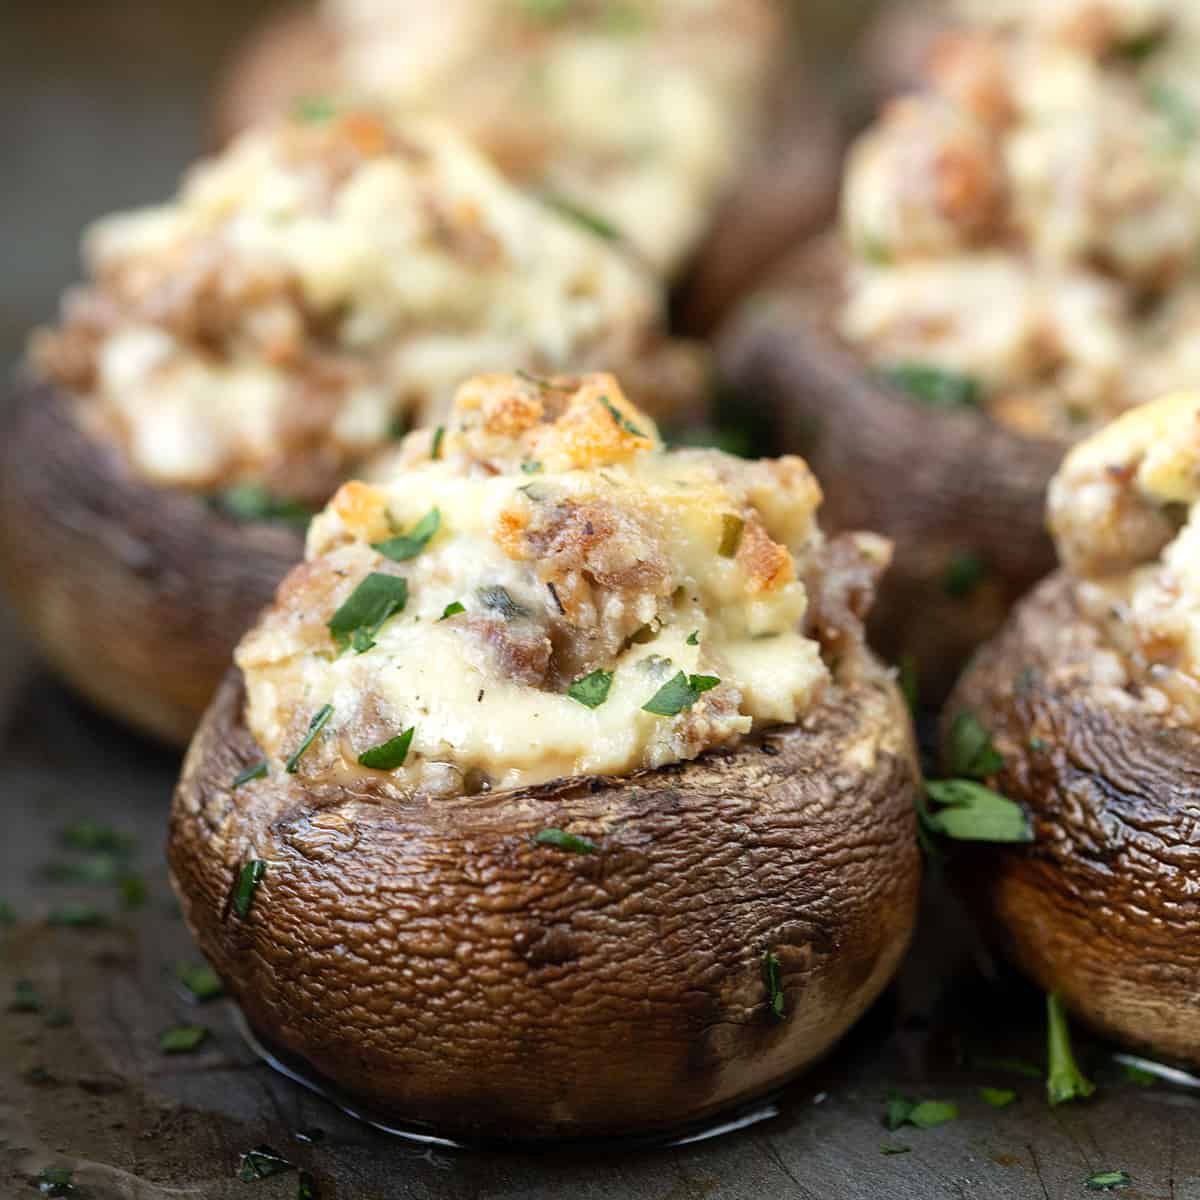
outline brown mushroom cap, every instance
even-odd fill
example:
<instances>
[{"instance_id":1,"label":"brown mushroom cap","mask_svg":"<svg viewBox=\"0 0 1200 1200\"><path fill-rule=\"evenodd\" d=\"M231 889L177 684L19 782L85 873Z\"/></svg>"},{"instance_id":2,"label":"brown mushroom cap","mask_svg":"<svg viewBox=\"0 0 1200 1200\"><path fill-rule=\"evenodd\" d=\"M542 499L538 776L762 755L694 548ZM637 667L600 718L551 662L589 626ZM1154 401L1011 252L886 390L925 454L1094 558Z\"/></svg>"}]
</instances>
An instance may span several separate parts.
<instances>
[{"instance_id":1,"label":"brown mushroom cap","mask_svg":"<svg viewBox=\"0 0 1200 1200\"><path fill-rule=\"evenodd\" d=\"M979 653L950 699L946 718L969 709L991 734L1005 765L994 786L1031 812L1036 841L1024 847L966 847L956 856L964 889L1001 947L1046 990L1058 990L1071 1010L1104 1034L1162 1055L1200 1064L1200 906L1195 895L1200 876L1200 733L1169 725L1097 666L1104 637L1078 610L1070 577L1061 572L1050 577L1017 608L1001 635Z\"/></svg>"},{"instance_id":2,"label":"brown mushroom cap","mask_svg":"<svg viewBox=\"0 0 1200 1200\"><path fill-rule=\"evenodd\" d=\"M0 575L17 610L52 665L92 702L154 736L174 744L185 745L223 676L239 637L273 596L277 583L303 555L303 538L294 528L261 522L238 523L212 510L202 497L152 486L134 474L119 451L87 435L77 422L70 397L48 384L32 383L20 388L0 440Z\"/></svg>"},{"instance_id":3,"label":"brown mushroom cap","mask_svg":"<svg viewBox=\"0 0 1200 1200\"><path fill-rule=\"evenodd\" d=\"M978 412L934 410L872 375L833 329L840 305L845 258L835 238L826 236L803 248L786 264L773 288L747 301L721 337L717 355L722 373L746 403L764 411L773 427L778 451L799 453L809 462L825 493L823 518L830 529L871 528L895 542L895 564L884 579L870 624L871 642L888 658L912 655L920 667L923 700L936 701L945 695L970 652L1000 626L1010 606L1056 564L1053 548L1043 526L1044 492L1065 448L1056 443L1019 436ZM964 595L955 594L952 571L968 555L983 567L978 583Z\"/></svg>"},{"instance_id":4,"label":"brown mushroom cap","mask_svg":"<svg viewBox=\"0 0 1200 1200\"><path fill-rule=\"evenodd\" d=\"M908 944L921 874L912 813L918 774L908 716L896 690L878 663L853 662L801 725L771 731L732 752L622 778L573 778L530 789L440 801L389 794L387 782L316 786L280 772L232 791L231 779L261 756L243 722L244 691L236 670L225 681L190 750L172 812L168 859L185 918L253 1028L378 1116L455 1137L540 1139L669 1129L776 1086L829 1049L883 989ZM230 891L242 866L254 858L269 863L246 920L229 911ZM565 829L595 841L595 854L572 853L535 844L533 835L545 828ZM779 958L785 1019L772 1017L762 966L768 950Z\"/></svg>"}]
</instances>

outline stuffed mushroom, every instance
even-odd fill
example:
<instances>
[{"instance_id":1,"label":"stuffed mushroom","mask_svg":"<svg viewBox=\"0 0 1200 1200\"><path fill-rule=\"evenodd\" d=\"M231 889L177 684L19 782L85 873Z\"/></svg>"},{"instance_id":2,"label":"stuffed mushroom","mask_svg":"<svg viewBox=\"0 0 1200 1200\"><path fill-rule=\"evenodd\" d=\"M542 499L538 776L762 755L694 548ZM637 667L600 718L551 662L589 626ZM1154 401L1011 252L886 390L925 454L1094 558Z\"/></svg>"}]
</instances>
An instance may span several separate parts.
<instances>
[{"instance_id":1,"label":"stuffed mushroom","mask_svg":"<svg viewBox=\"0 0 1200 1200\"><path fill-rule=\"evenodd\" d=\"M368 110L285 122L251 134L193 172L173 203L100 221L85 242L92 281L68 295L57 327L38 333L0 451L0 564L18 609L48 655L70 680L102 706L169 740L186 742L228 664L233 645L303 548L298 530L352 471L414 423L438 424L463 378L506 361L536 372L606 362L627 365L631 381L674 409L676 420L703 400L703 371L694 349L662 338L662 290L630 257L515 190L458 135L435 124L391 122Z\"/></svg>"},{"instance_id":2,"label":"stuffed mushroom","mask_svg":"<svg viewBox=\"0 0 1200 1200\"><path fill-rule=\"evenodd\" d=\"M218 97L217 134L221 139L288 108L341 103L341 97L378 99L399 110L432 113L464 130L511 180L582 219L620 234L663 278L676 279L690 266L686 310L695 321L707 321L785 245L827 220L833 209L840 142L838 113L797 74L786 71L786 22L774 0L635 0L617 5L589 0L547 4L494 0L388 0L327 0L277 17L236 57Z\"/></svg>"},{"instance_id":3,"label":"stuffed mushroom","mask_svg":"<svg viewBox=\"0 0 1200 1200\"><path fill-rule=\"evenodd\" d=\"M1067 447L1121 413L1195 377L1200 297L1200 96L1194 68L1200 57L1200 10L1179 0L1074 0L1040 4L962 5L970 21L938 39L928 59L926 90L894 100L850 152L845 171L841 229L800 250L771 293L750 303L725 339L726 369L747 395L771 408L786 448L806 454L826 488L833 525L867 523L895 540L898 560L875 609L880 647L892 655L915 654L935 696L941 695L972 646L996 629L1010 604L1054 564L1041 519L1044 488Z\"/></svg>"},{"instance_id":4,"label":"stuffed mushroom","mask_svg":"<svg viewBox=\"0 0 1200 1200\"><path fill-rule=\"evenodd\" d=\"M815 518L821 493L801 459L750 462L707 450L663 451L652 420L628 401L611 375L576 378L481 377L464 386L445 434L412 433L379 481L347 483L311 528L307 556L248 635L188 754L173 805L168 855L188 925L259 1038L380 1121L461 1139L546 1139L668 1130L776 1086L825 1052L883 989L909 941L921 872L913 818L919 777L908 713L891 677L863 645L861 620L890 548L871 534L823 538Z\"/></svg>"},{"instance_id":5,"label":"stuffed mushroom","mask_svg":"<svg viewBox=\"0 0 1200 1200\"><path fill-rule=\"evenodd\" d=\"M979 653L952 696L946 716L962 722L964 712L990 735L995 751L990 784L1030 812L1036 840L1026 847L974 849L959 859L963 884L998 941L1019 965L1101 1033L1158 1054L1199 1063L1200 916L1194 898L1200 883L1200 643L1196 642L1200 607L1200 396L1184 393L1134 410L1071 452L1051 485L1047 513L1063 566L1018 606L1003 632Z\"/></svg>"}]
</instances>

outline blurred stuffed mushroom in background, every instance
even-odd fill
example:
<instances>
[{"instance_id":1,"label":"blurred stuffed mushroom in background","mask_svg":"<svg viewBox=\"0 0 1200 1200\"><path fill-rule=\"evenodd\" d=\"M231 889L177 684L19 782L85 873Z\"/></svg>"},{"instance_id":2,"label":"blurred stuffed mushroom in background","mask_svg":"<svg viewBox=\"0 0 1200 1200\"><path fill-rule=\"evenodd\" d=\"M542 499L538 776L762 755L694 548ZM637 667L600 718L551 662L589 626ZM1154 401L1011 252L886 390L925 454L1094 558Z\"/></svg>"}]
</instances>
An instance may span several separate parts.
<instances>
[{"instance_id":1,"label":"blurred stuffed mushroom in background","mask_svg":"<svg viewBox=\"0 0 1200 1200\"><path fill-rule=\"evenodd\" d=\"M943 695L971 648L997 628L1010 605L1054 564L1041 519L1045 486L1067 447L1121 413L1195 377L1200 313L1200 86L1200 10L1179 0L1063 0L1054 4L960 5L958 26L935 41L928 56L925 89L891 101L847 157L840 229L798 250L771 288L752 300L724 334L723 366L744 394L770 409L783 447L806 454L826 489L829 521L835 526L877 528L896 542L897 566L884 585L873 626L881 651L916 658L933 700Z\"/></svg>"},{"instance_id":2,"label":"blurred stuffed mushroom in background","mask_svg":"<svg viewBox=\"0 0 1200 1200\"><path fill-rule=\"evenodd\" d=\"M624 243L667 281L687 280L680 308L694 327L709 325L781 248L827 219L833 208L842 123L835 102L812 83L791 47L788 6L772 0L449 0L324 0L275 18L235 57L217 95L215 128L219 141L282 111L334 108L366 98L400 112L433 114L459 128L514 182L554 207Z\"/></svg>"},{"instance_id":3,"label":"blurred stuffed mushroom in background","mask_svg":"<svg viewBox=\"0 0 1200 1200\"><path fill-rule=\"evenodd\" d=\"M58 324L35 335L0 451L0 566L18 611L55 667L98 705L167 740L185 742L224 672L235 642L303 551L303 525L350 473L416 422L437 426L461 380L500 361L538 372L603 363L620 365L663 420L684 420L703 406L706 381L695 349L663 338L661 288L633 259L514 188L456 132L432 122L396 122L369 109L316 120L290 119L250 133L190 173L173 202L97 222L85 240L90 282L67 294Z\"/></svg>"},{"instance_id":4,"label":"blurred stuffed mushroom in background","mask_svg":"<svg viewBox=\"0 0 1200 1200\"><path fill-rule=\"evenodd\" d=\"M749 462L710 450L664 450L652 419L629 402L612 375L575 377L484 376L465 385L440 441L425 430L409 434L384 480L346 483L312 527L307 554L250 633L192 745L174 801L168 859L188 924L257 1035L299 1070L383 1122L461 1139L543 1139L667 1131L775 1087L829 1049L887 984L910 939L921 872L914 813L920 780L908 711L891 677L864 646L862 622L890 547L869 533L824 538L816 521L821 490L799 458Z\"/></svg>"}]
</instances>

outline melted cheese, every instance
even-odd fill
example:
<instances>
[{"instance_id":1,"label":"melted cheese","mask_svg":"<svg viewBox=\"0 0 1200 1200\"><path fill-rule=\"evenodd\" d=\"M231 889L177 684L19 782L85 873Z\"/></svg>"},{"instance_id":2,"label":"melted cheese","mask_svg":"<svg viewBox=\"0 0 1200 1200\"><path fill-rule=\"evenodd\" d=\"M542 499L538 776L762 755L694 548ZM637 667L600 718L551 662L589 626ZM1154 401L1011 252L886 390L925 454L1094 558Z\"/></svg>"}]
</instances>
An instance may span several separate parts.
<instances>
[{"instance_id":1,"label":"melted cheese","mask_svg":"<svg viewBox=\"0 0 1200 1200\"><path fill-rule=\"evenodd\" d=\"M317 778L357 773L360 754L413 727L409 757L389 778L399 787L442 794L524 786L563 776L617 774L691 758L715 746L734 744L758 726L796 721L829 679L817 644L802 631L808 593L797 572L823 545L815 519L820 489L799 459L750 464L712 451L664 452L649 417L630 406L610 375L561 384L489 376L463 387L452 426L435 443L427 431L411 435L383 478L346 485L311 527L307 558L236 653L247 684L249 727L273 761L287 758L315 713L328 703L335 714L301 769ZM336 652L327 623L369 573L403 575L408 603L374 634L375 645L364 653ZM645 711L653 695L680 673L720 680L674 716ZM419 554L395 564L372 548L400 530L411 530L436 507L439 529ZM599 670L612 675L605 702L590 708L567 694L572 683Z\"/></svg>"}]
</instances>

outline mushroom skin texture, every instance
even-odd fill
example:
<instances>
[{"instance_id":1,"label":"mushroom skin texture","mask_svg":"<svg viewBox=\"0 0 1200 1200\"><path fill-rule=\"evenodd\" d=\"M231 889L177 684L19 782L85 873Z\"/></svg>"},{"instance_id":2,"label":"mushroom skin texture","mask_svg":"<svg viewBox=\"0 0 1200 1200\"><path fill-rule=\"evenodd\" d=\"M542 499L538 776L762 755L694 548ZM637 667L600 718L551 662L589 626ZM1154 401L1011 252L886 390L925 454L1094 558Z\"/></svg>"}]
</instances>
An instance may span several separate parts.
<instances>
[{"instance_id":1,"label":"mushroom skin texture","mask_svg":"<svg viewBox=\"0 0 1200 1200\"><path fill-rule=\"evenodd\" d=\"M552 1139L664 1132L778 1086L830 1049L886 986L909 942L921 876L913 807L919 776L908 713L887 672L868 655L851 650L825 695L797 726L773 728L727 752L621 778L568 778L534 788L440 800L396 795L383 781L310 787L282 772L231 791L230 780L261 756L243 722L244 692L240 672L231 671L195 738L173 802L168 857L186 921L253 1028L383 1120L470 1141ZM251 858L268 863L246 920L230 910L231 886ZM598 846L594 853L574 853L536 844L533 835L551 827L586 836ZM766 952L778 957L785 1015L775 1018L763 972Z\"/></svg>"},{"instance_id":2,"label":"mushroom skin texture","mask_svg":"<svg viewBox=\"0 0 1200 1200\"><path fill-rule=\"evenodd\" d=\"M851 130L845 114L821 92L797 82L798 71L782 72L769 91L762 137L715 214L711 226L676 281L675 309L681 332L701 336L711 332L729 309L788 249L826 225L836 211L842 155ZM289 110L299 98L338 90L338 38L314 7L296 6L270 16L231 58L216 88L208 140L219 148L242 132Z\"/></svg>"},{"instance_id":3,"label":"mushroom skin texture","mask_svg":"<svg viewBox=\"0 0 1200 1200\"><path fill-rule=\"evenodd\" d=\"M1044 527L1044 492L1067 447L1056 442L1017 435L980 412L932 409L871 373L833 327L841 300L844 254L836 238L826 235L799 249L769 288L746 302L722 332L718 344L719 371L743 400L765 414L777 451L801 454L822 483L825 520L831 529L871 528L896 543L895 561L882 581L869 624L871 644L892 661L912 658L919 670L923 701L934 703L945 697L973 649L999 629L1010 607L1056 564L1054 549ZM955 574L971 562L978 564L977 579Z\"/></svg>"},{"instance_id":4,"label":"mushroom skin texture","mask_svg":"<svg viewBox=\"0 0 1200 1200\"><path fill-rule=\"evenodd\" d=\"M240 635L273 596L276 585L304 553L303 535L292 527L267 521L240 522L213 510L199 495L152 486L132 470L119 450L88 435L77 422L70 396L50 384L28 381L15 394L0 441L0 575L14 607L54 668L91 702L157 739L185 746L221 680Z\"/></svg>"},{"instance_id":5,"label":"mushroom skin texture","mask_svg":"<svg viewBox=\"0 0 1200 1200\"><path fill-rule=\"evenodd\" d=\"M1030 846L962 846L956 853L956 874L970 902L999 947L1042 987L1060 992L1065 1004L1096 1031L1158 1055L1200 1065L1200 1008L1195 1004L1200 971L1200 917L1194 896L1200 870L1200 735L1192 728L1168 725L1099 668L1098 657L1108 647L1099 629L1079 610L1071 577L1060 571L1042 583L1015 611L1003 632L979 652L948 702L946 732L955 714L970 710L989 732L1005 764L992 786L1029 810L1036 838Z\"/></svg>"}]
</instances>

